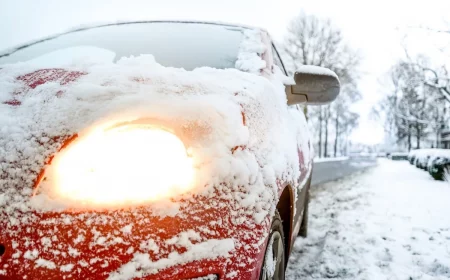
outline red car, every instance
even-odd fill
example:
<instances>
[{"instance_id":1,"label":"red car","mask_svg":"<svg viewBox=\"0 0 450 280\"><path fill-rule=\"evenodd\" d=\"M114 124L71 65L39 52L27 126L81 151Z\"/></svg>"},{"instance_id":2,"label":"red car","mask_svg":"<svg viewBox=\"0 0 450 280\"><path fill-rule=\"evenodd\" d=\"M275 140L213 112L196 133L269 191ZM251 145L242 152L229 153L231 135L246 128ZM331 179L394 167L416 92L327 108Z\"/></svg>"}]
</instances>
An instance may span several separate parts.
<instances>
[{"instance_id":1,"label":"red car","mask_svg":"<svg viewBox=\"0 0 450 280\"><path fill-rule=\"evenodd\" d=\"M278 53L267 32L258 28L202 22L128 22L78 29L19 47L0 55L0 279L283 279L288 257L297 234L306 237L309 190L313 157L303 105L329 103L339 94L339 80L333 72L319 67L301 67L293 78L289 78Z\"/></svg>"}]
</instances>

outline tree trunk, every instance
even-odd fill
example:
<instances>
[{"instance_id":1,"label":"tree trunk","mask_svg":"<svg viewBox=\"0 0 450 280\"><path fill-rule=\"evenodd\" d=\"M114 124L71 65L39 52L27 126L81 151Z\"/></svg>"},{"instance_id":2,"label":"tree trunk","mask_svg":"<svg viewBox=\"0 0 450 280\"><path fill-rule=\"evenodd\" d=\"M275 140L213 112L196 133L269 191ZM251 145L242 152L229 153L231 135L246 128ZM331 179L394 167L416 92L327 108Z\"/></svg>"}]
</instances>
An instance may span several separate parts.
<instances>
[{"instance_id":1,"label":"tree trunk","mask_svg":"<svg viewBox=\"0 0 450 280\"><path fill-rule=\"evenodd\" d=\"M334 157L337 157L338 138L339 136L339 115L337 112L336 116L335 127L335 132L334 149Z\"/></svg>"},{"instance_id":2,"label":"tree trunk","mask_svg":"<svg viewBox=\"0 0 450 280\"><path fill-rule=\"evenodd\" d=\"M420 143L421 135L420 124L416 124L417 137L416 138L416 149L420 149Z\"/></svg>"},{"instance_id":3,"label":"tree trunk","mask_svg":"<svg viewBox=\"0 0 450 280\"><path fill-rule=\"evenodd\" d=\"M410 124L408 124L408 133L407 131L408 135L407 133L408 139L408 151L411 151L411 145L412 147L411 138L411 131L412 125Z\"/></svg>"},{"instance_id":4,"label":"tree trunk","mask_svg":"<svg viewBox=\"0 0 450 280\"><path fill-rule=\"evenodd\" d=\"M440 125L439 125L437 130L436 131L436 148L441 148L440 139L441 132L440 129Z\"/></svg>"},{"instance_id":5,"label":"tree trunk","mask_svg":"<svg viewBox=\"0 0 450 280\"><path fill-rule=\"evenodd\" d=\"M329 110L329 106L327 106L325 118L325 132L324 149L324 156L325 158L328 157L328 129L329 115L330 117Z\"/></svg>"},{"instance_id":6,"label":"tree trunk","mask_svg":"<svg viewBox=\"0 0 450 280\"><path fill-rule=\"evenodd\" d=\"M345 156L348 156L349 151L348 151L350 143L348 137L349 139L349 132L346 132L345 137L344 153Z\"/></svg>"},{"instance_id":7,"label":"tree trunk","mask_svg":"<svg viewBox=\"0 0 450 280\"><path fill-rule=\"evenodd\" d=\"M319 158L323 157L322 156L322 120L323 122L322 108L319 108L319 142L318 146L319 150Z\"/></svg>"}]
</instances>

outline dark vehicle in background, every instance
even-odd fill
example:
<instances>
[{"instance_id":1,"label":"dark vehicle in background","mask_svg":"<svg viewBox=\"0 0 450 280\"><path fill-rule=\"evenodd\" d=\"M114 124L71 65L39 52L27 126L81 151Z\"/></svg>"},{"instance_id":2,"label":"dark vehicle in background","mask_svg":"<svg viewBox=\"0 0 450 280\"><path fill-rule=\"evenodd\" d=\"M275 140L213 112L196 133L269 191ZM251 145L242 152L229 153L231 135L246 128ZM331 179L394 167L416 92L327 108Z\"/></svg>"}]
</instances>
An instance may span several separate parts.
<instances>
[{"instance_id":1,"label":"dark vehicle in background","mask_svg":"<svg viewBox=\"0 0 450 280\"><path fill-rule=\"evenodd\" d=\"M407 160L408 158L408 153L400 152L396 152L389 154L388 158L392 160Z\"/></svg>"}]
</instances>

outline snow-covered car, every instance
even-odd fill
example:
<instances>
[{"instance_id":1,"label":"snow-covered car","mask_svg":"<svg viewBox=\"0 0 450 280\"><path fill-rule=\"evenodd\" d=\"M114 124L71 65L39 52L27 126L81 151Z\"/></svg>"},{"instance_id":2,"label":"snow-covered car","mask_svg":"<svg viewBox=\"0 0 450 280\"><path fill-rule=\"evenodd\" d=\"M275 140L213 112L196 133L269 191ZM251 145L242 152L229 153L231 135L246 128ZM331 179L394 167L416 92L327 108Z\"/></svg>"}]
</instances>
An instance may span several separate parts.
<instances>
[{"instance_id":1,"label":"snow-covered car","mask_svg":"<svg viewBox=\"0 0 450 280\"><path fill-rule=\"evenodd\" d=\"M297 235L306 235L309 194L313 155L302 104L328 104L339 94L339 80L333 72L319 67L301 67L293 78L289 78L278 53L267 32L258 28L203 22L129 22L82 28L25 45L6 52L0 56L0 279L283 279L288 257Z\"/></svg>"}]
</instances>

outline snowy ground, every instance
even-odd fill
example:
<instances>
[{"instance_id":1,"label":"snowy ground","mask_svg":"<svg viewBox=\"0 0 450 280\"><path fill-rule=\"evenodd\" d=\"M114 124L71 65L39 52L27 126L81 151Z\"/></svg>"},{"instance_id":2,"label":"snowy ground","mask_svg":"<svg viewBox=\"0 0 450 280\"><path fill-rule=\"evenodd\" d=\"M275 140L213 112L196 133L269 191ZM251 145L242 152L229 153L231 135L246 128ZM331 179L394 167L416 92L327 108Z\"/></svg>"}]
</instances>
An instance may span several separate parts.
<instances>
[{"instance_id":1,"label":"snowy ground","mask_svg":"<svg viewBox=\"0 0 450 280\"><path fill-rule=\"evenodd\" d=\"M428 173L411 166L407 161L397 161L381 160L379 166L347 179L322 185L312 189L312 199L310 211L309 237L305 239L298 238L288 266L287 279L375 279L409 280L424 279L450 279L450 183L433 181Z\"/></svg>"}]
</instances>

